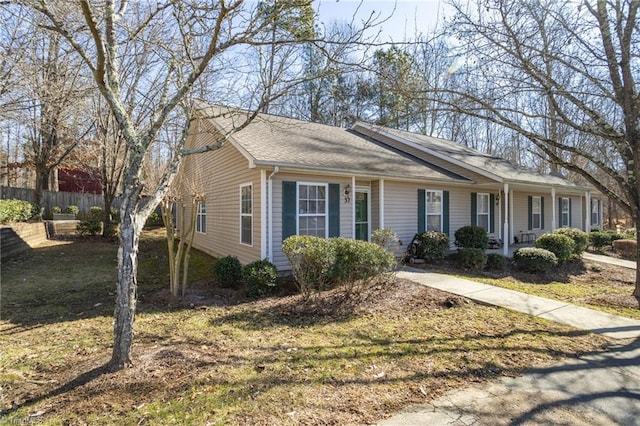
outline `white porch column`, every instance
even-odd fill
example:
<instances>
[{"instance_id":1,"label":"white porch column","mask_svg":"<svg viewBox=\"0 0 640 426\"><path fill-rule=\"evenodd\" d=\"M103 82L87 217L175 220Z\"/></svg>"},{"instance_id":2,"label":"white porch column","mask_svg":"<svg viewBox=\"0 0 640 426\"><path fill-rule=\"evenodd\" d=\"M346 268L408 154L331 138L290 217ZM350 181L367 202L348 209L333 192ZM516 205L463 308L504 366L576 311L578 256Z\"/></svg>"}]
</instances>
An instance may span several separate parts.
<instances>
[{"instance_id":1,"label":"white porch column","mask_svg":"<svg viewBox=\"0 0 640 426\"><path fill-rule=\"evenodd\" d=\"M352 219L351 223L352 231L352 239L356 240L356 204L355 200L356 194L356 180L355 176L352 176L351 183L351 201L350 199L352 210Z\"/></svg>"},{"instance_id":2,"label":"white porch column","mask_svg":"<svg viewBox=\"0 0 640 426\"><path fill-rule=\"evenodd\" d=\"M503 255L508 256L510 240L509 223L509 186L506 182L504 185L504 195L505 215L505 219L503 229L504 236L503 243Z\"/></svg>"},{"instance_id":3,"label":"white porch column","mask_svg":"<svg viewBox=\"0 0 640 426\"><path fill-rule=\"evenodd\" d=\"M551 231L555 230L557 228L556 219L556 211L557 213L556 204L556 193L555 188L551 188L552 204L552 212Z\"/></svg>"},{"instance_id":4,"label":"white porch column","mask_svg":"<svg viewBox=\"0 0 640 426\"><path fill-rule=\"evenodd\" d=\"M498 239L502 239L502 230L500 224L501 226L502 220L502 199L500 196L500 191L498 191L498 224L497 228L498 232Z\"/></svg>"},{"instance_id":5,"label":"white porch column","mask_svg":"<svg viewBox=\"0 0 640 426\"><path fill-rule=\"evenodd\" d=\"M267 210L267 191L268 193L267 185L268 187L267 178L267 171L264 169L261 170L260 179L261 182L260 187L260 198L261 202L260 211L260 230L261 252L261 260L269 257L268 249L267 224L268 217ZM269 217L270 220L270 214Z\"/></svg>"},{"instance_id":6,"label":"white porch column","mask_svg":"<svg viewBox=\"0 0 640 426\"><path fill-rule=\"evenodd\" d=\"M591 195L590 191L586 191L585 194L585 222L584 220L585 227L584 231L586 232L590 232L592 224L591 223Z\"/></svg>"},{"instance_id":7,"label":"white porch column","mask_svg":"<svg viewBox=\"0 0 640 426\"><path fill-rule=\"evenodd\" d=\"M384 183L385 183L384 179L380 179L379 184L379 229L385 229L384 204L384 190L385 186Z\"/></svg>"}]
</instances>

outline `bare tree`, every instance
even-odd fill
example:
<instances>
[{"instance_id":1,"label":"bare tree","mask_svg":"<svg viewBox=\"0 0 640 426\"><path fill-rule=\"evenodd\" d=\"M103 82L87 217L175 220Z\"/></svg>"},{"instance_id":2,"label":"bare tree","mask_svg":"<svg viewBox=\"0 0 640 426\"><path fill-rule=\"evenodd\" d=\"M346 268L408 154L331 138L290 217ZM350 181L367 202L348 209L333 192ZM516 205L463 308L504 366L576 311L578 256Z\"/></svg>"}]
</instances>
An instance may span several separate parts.
<instances>
[{"instance_id":1,"label":"bare tree","mask_svg":"<svg viewBox=\"0 0 640 426\"><path fill-rule=\"evenodd\" d=\"M30 1L23 2L48 18L48 27L62 36L73 47L93 76L95 84L112 111L128 147L123 174L123 187L118 257L118 277L114 329L114 344L110 367L115 370L130 365L137 297L137 257L140 234L146 219L168 192L183 155L215 150L224 145L229 135L222 135L211 145L190 150L183 148L192 111L189 98L199 79L212 63L222 76L224 68L242 53L242 46L268 44L262 36L271 21L256 11L256 4L240 0L221 0L204 4L198 1L155 3L106 0L98 2ZM156 187L149 190L143 176L143 166L153 144L170 118L178 112L182 112L184 131L175 146L172 161ZM141 63L133 62L135 67L147 67L151 71L137 93L135 107L132 111L124 101L129 81L122 65L125 57L135 51L134 44L141 50L151 49L152 53ZM285 44L300 41L289 34L278 34L276 43ZM143 191L151 194L148 202L141 202ZM302 40L320 43L323 40ZM234 131L244 128L239 125Z\"/></svg>"},{"instance_id":2,"label":"bare tree","mask_svg":"<svg viewBox=\"0 0 640 426\"><path fill-rule=\"evenodd\" d=\"M520 2L500 1L454 4L457 13L450 27L451 34L459 38L459 52L466 60L465 73L491 87L491 95L487 96L460 88L448 88L449 99L440 103L457 111L502 125L524 137L554 164L583 178L622 207L634 220L640 241L640 97L638 93L640 30L638 15L640 4L637 0L607 1L568 1L529 0ZM640 267L636 276L636 287L633 294L640 301ZM637 259L640 265L640 251Z\"/></svg>"}]
</instances>

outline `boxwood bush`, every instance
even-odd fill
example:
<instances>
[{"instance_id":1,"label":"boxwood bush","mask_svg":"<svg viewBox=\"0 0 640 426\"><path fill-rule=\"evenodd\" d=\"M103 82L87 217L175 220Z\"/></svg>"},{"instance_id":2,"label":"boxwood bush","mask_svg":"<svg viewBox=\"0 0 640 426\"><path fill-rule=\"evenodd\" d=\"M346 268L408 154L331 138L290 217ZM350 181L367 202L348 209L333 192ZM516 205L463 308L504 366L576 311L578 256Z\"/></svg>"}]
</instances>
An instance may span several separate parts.
<instances>
[{"instance_id":1,"label":"boxwood bush","mask_svg":"<svg viewBox=\"0 0 640 426\"><path fill-rule=\"evenodd\" d=\"M504 270L505 266L505 258L503 255L496 253L488 253L487 256L486 269L496 271L500 271Z\"/></svg>"},{"instance_id":2,"label":"boxwood bush","mask_svg":"<svg viewBox=\"0 0 640 426\"><path fill-rule=\"evenodd\" d=\"M624 258L629 259L636 259L637 241L632 239L621 239L615 241L612 243L613 249L617 254Z\"/></svg>"},{"instance_id":3,"label":"boxwood bush","mask_svg":"<svg viewBox=\"0 0 640 426\"><path fill-rule=\"evenodd\" d=\"M574 228L558 228L552 233L568 236L574 241L574 245L572 253L572 257L579 258L586 249L588 245L588 234L580 229Z\"/></svg>"},{"instance_id":4,"label":"boxwood bush","mask_svg":"<svg viewBox=\"0 0 640 426\"><path fill-rule=\"evenodd\" d=\"M591 245L596 251L601 252L605 247L610 245L612 241L609 233L599 231L594 231L590 232L588 238Z\"/></svg>"},{"instance_id":5,"label":"boxwood bush","mask_svg":"<svg viewBox=\"0 0 640 426\"><path fill-rule=\"evenodd\" d=\"M485 254L483 249L471 247L470 248L464 247L466 248L459 248L458 251L457 262L458 260L458 266L464 269L474 271L478 271L483 270L487 263L487 255Z\"/></svg>"},{"instance_id":6,"label":"boxwood bush","mask_svg":"<svg viewBox=\"0 0 640 426\"><path fill-rule=\"evenodd\" d=\"M541 248L529 247L525 247L517 250L514 254L514 262L519 269L526 272L535 273L544 272L558 265L558 260L556 256L553 252Z\"/></svg>"},{"instance_id":7,"label":"boxwood bush","mask_svg":"<svg viewBox=\"0 0 640 426\"><path fill-rule=\"evenodd\" d=\"M213 276L215 281L220 287L235 288L239 288L242 282L242 267L238 258L234 256L226 256L216 260L213 266Z\"/></svg>"},{"instance_id":8,"label":"boxwood bush","mask_svg":"<svg viewBox=\"0 0 640 426\"><path fill-rule=\"evenodd\" d=\"M416 241L418 244L416 256L420 258L424 259L428 262L435 262L443 260L449 252L449 242L448 237L445 233L433 231L426 231L416 236Z\"/></svg>"},{"instance_id":9,"label":"boxwood bush","mask_svg":"<svg viewBox=\"0 0 640 426\"><path fill-rule=\"evenodd\" d=\"M95 236L101 233L102 229L102 223L97 220L90 220L88 221L81 221L77 224L76 229L78 235L83 236Z\"/></svg>"},{"instance_id":10,"label":"boxwood bush","mask_svg":"<svg viewBox=\"0 0 640 426\"><path fill-rule=\"evenodd\" d=\"M313 293L339 286L351 288L354 283L371 281L379 275L391 271L395 264L393 255L376 244L363 241L341 238L322 238L311 236L301 236L295 235L287 238L283 243L283 252L291 264L293 277L300 292L306 300Z\"/></svg>"},{"instance_id":11,"label":"boxwood bush","mask_svg":"<svg viewBox=\"0 0 640 426\"><path fill-rule=\"evenodd\" d=\"M277 288L277 270L274 264L265 259L246 264L243 268L243 275L245 283L245 291L247 295L251 297L260 296L274 292Z\"/></svg>"},{"instance_id":12,"label":"boxwood bush","mask_svg":"<svg viewBox=\"0 0 640 426\"><path fill-rule=\"evenodd\" d=\"M555 254L558 262L562 263L570 259L574 252L575 244L573 239L566 235L558 233L547 233L540 236L535 242L535 247L547 250Z\"/></svg>"},{"instance_id":13,"label":"boxwood bush","mask_svg":"<svg viewBox=\"0 0 640 426\"><path fill-rule=\"evenodd\" d=\"M0 223L17 222L24 222L30 219L34 216L35 205L27 201L15 199L5 199L0 201Z\"/></svg>"},{"instance_id":14,"label":"boxwood bush","mask_svg":"<svg viewBox=\"0 0 640 426\"><path fill-rule=\"evenodd\" d=\"M484 250L486 248L488 241L488 236L486 231L484 228L476 226L469 225L459 228L455 233L455 246L462 248L476 248Z\"/></svg>"}]
</instances>

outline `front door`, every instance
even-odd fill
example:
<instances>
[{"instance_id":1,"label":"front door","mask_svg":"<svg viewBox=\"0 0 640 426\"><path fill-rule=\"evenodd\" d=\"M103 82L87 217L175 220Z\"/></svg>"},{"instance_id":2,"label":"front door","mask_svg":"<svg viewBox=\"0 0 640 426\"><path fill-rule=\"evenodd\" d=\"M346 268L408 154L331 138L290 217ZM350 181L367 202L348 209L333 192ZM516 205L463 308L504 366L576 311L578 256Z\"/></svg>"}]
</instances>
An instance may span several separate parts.
<instances>
[{"instance_id":1,"label":"front door","mask_svg":"<svg viewBox=\"0 0 640 426\"><path fill-rule=\"evenodd\" d=\"M355 196L355 238L359 240L369 241L369 192L357 190Z\"/></svg>"}]
</instances>

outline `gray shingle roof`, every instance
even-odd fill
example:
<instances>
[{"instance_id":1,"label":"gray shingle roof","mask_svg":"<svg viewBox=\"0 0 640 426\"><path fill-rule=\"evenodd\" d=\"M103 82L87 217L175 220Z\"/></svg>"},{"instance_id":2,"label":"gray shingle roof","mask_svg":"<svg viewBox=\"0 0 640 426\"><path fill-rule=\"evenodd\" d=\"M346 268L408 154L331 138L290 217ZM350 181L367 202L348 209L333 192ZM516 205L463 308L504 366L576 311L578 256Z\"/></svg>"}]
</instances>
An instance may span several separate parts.
<instances>
[{"instance_id":1,"label":"gray shingle roof","mask_svg":"<svg viewBox=\"0 0 640 426\"><path fill-rule=\"evenodd\" d=\"M349 173L361 175L458 182L469 182L468 179L403 154L394 152L347 129L259 113L250 124L231 136L231 141L250 157L256 165L275 166ZM245 122L248 113L215 107L207 107L201 114L209 117L213 124L223 131L229 131Z\"/></svg>"},{"instance_id":2,"label":"gray shingle roof","mask_svg":"<svg viewBox=\"0 0 640 426\"><path fill-rule=\"evenodd\" d=\"M486 171L501 178L506 182L523 183L533 183L551 186L559 186L579 189L588 187L576 184L557 174L543 173L516 165L502 158L497 157L463 146L452 141L424 135L367 124L361 124L369 128L381 131L396 138L415 144L444 156L452 158L475 168Z\"/></svg>"}]
</instances>

